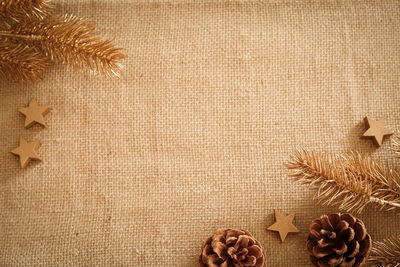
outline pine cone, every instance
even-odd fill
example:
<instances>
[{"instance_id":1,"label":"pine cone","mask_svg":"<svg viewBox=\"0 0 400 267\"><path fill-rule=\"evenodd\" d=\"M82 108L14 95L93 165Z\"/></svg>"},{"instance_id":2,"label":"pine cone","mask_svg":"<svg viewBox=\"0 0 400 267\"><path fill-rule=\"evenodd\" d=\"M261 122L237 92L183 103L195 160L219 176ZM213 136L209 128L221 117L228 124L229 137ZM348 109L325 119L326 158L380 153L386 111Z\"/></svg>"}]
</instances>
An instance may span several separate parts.
<instances>
[{"instance_id":1,"label":"pine cone","mask_svg":"<svg viewBox=\"0 0 400 267\"><path fill-rule=\"evenodd\" d=\"M307 248L310 255L311 261L315 266L324 267L331 267L338 266L342 267L361 266L366 260L371 250L372 244L372 240L367 232L363 222L349 214L345 213L345 214L336 213L334 214L324 215L317 219L313 220L310 226L310 233L307 242Z\"/></svg>"},{"instance_id":2,"label":"pine cone","mask_svg":"<svg viewBox=\"0 0 400 267\"><path fill-rule=\"evenodd\" d=\"M200 257L200 267L242 267L247 266L262 267L266 267L266 264L264 260L263 250L261 244L256 240L252 236L249 232L245 230L225 229L221 229L216 231L213 235L204 241L202 248L202 253Z\"/></svg>"}]
</instances>

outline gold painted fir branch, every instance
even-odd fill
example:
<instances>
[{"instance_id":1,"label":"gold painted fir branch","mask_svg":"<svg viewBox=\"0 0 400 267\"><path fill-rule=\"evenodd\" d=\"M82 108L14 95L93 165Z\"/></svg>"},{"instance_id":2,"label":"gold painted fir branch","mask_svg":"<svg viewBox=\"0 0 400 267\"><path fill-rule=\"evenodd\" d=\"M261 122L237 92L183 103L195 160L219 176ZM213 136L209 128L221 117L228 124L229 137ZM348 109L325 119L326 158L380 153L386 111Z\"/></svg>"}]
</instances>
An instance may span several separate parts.
<instances>
[{"instance_id":1,"label":"gold painted fir branch","mask_svg":"<svg viewBox=\"0 0 400 267\"><path fill-rule=\"evenodd\" d=\"M368 260L369 266L374 267L386 266L387 267L400 267L400 235L398 236L394 236L390 238L386 239L382 242L374 242L372 250L370 256Z\"/></svg>"},{"instance_id":2,"label":"gold painted fir branch","mask_svg":"<svg viewBox=\"0 0 400 267\"><path fill-rule=\"evenodd\" d=\"M43 61L66 63L78 68L87 68L105 74L119 76L120 72L120 61L127 56L122 51L122 49L117 47L112 40L104 40L97 32L96 28L93 23L87 20L79 18L73 15L48 15L47 11L49 8L47 1L39 0L10 0L1 2L0 11L0 20L3 16L3 23L0 29L0 41L2 44L0 53L4 56L15 47L24 48L24 52L29 53L26 64L18 64L10 65L9 61L3 61L0 65L0 74L15 81L30 82L34 82L42 80L43 67ZM20 56L17 60L24 60L22 52L18 50ZM27 65L31 66L31 71L26 71ZM32 67L36 61L40 67ZM14 68L15 66L24 68Z\"/></svg>"},{"instance_id":3,"label":"gold painted fir branch","mask_svg":"<svg viewBox=\"0 0 400 267\"><path fill-rule=\"evenodd\" d=\"M380 163L369 157L364 157L357 153L352 153L333 157L323 153L309 152L304 150L302 151L296 151L291 157L290 161L284 165L289 169L288 175L296 180L317 190L315 194L315 198L324 205L338 205L341 210L360 213L369 204L375 204L382 210L388 211L393 210L400 211L400 173L387 167L383 167Z\"/></svg>"},{"instance_id":4,"label":"gold painted fir branch","mask_svg":"<svg viewBox=\"0 0 400 267\"><path fill-rule=\"evenodd\" d=\"M88 67L93 70L97 70L103 73L118 75L120 69L118 63L124 56L111 40L102 41L100 36L96 35L96 29L92 23L86 20L81 19L72 15L66 15L64 16L51 16L43 20L35 19L25 23L19 23L10 28L8 31L0 31L0 35L19 42L24 43L28 46L37 47L47 56L53 61L67 63L79 68Z\"/></svg>"}]
</instances>

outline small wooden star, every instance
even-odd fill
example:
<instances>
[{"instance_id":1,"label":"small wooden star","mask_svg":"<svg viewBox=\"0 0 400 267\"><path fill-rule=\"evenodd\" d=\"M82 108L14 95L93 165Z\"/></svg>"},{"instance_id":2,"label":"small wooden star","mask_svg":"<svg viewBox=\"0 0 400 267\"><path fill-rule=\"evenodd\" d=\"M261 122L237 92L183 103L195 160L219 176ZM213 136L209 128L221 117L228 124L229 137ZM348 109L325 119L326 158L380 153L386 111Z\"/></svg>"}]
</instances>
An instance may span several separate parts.
<instances>
[{"instance_id":1,"label":"small wooden star","mask_svg":"<svg viewBox=\"0 0 400 267\"><path fill-rule=\"evenodd\" d=\"M36 150L39 148L40 144L40 140L37 140L33 142L26 142L23 137L20 137L20 146L9 152L15 155L19 156L22 169L23 168L25 168L32 159L35 160L41 160L37 154Z\"/></svg>"},{"instance_id":2,"label":"small wooden star","mask_svg":"<svg viewBox=\"0 0 400 267\"><path fill-rule=\"evenodd\" d=\"M368 128L368 129L363 135L363 137L373 138L374 143L379 146L381 146L383 141L384 136L392 135L394 131L392 131L386 127L386 121L387 120L383 119L377 121L373 120L368 117L365 117L364 120L365 123Z\"/></svg>"},{"instance_id":3,"label":"small wooden star","mask_svg":"<svg viewBox=\"0 0 400 267\"><path fill-rule=\"evenodd\" d=\"M295 216L295 214L293 213L287 216L285 216L276 210L274 210L276 222L274 224L267 228L268 230L273 231L278 231L282 242L284 242L285 239L288 233L293 232L291 233L296 233L300 231L294 226L292 222Z\"/></svg>"},{"instance_id":4,"label":"small wooden star","mask_svg":"<svg viewBox=\"0 0 400 267\"><path fill-rule=\"evenodd\" d=\"M47 114L51 109L49 106L39 106L36 100L32 99L30 102L28 107L23 108L19 109L19 113L20 112L26 116L25 125L26 129L37 123L45 127L46 127L46 124L44 120L43 116Z\"/></svg>"}]
</instances>

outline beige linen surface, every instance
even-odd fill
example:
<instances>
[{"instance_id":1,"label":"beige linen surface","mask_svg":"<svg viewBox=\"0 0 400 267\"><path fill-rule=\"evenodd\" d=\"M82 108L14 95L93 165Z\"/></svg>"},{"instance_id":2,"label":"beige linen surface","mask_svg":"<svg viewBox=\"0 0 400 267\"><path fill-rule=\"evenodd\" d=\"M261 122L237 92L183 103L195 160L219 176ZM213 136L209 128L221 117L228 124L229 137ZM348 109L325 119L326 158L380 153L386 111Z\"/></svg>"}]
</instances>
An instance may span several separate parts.
<instances>
[{"instance_id":1,"label":"beige linen surface","mask_svg":"<svg viewBox=\"0 0 400 267\"><path fill-rule=\"evenodd\" d=\"M0 82L0 266L196 266L202 242L218 228L246 228L263 244L268 266L310 266L305 244L309 222L324 213L337 211L336 207L322 207L312 200L312 192L287 178L283 164L294 149L301 147L334 153L356 150L373 155L399 166L400 160L394 160L389 141L377 150L369 140L360 139L363 129L362 119L367 114L374 118L386 117L391 130L400 131L399 83L400 79L400 1L219 1L195 2L73 1L56 1L58 8L94 20L102 32L127 49L123 77L119 80L78 73L63 65L50 68L43 83L31 86ZM368 208L360 217L365 223L373 239L378 240L393 234L400 234L400 216ZM27 104L31 97L54 108L46 117L49 128L23 129L24 117L16 110ZM20 169L17 158L7 152L17 146L20 135L30 141L39 138L43 142L39 152L44 162L31 164L27 169ZM278 234L265 229L274 222L273 208L286 213L296 212L295 224L302 233L289 235L284 243L280 242Z\"/></svg>"}]
</instances>

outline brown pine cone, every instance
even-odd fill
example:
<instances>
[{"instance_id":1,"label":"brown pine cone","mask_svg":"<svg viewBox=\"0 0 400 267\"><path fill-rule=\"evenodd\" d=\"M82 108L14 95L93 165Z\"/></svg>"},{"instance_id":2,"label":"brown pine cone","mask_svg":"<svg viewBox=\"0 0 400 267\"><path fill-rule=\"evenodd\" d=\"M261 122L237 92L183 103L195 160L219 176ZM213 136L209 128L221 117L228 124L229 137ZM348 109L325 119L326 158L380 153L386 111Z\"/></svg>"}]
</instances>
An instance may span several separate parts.
<instances>
[{"instance_id":1,"label":"brown pine cone","mask_svg":"<svg viewBox=\"0 0 400 267\"><path fill-rule=\"evenodd\" d=\"M205 240L202 247L202 253L200 257L200 267L242 267L247 266L262 267L266 267L266 264L264 260L263 250L261 244L256 240L252 236L249 232L245 230L225 229L221 229L216 231L213 235Z\"/></svg>"},{"instance_id":2,"label":"brown pine cone","mask_svg":"<svg viewBox=\"0 0 400 267\"><path fill-rule=\"evenodd\" d=\"M361 266L366 260L372 248L372 241L365 228L364 223L350 214L335 213L335 214L324 215L317 219L313 220L310 226L310 231L307 243L307 248L310 255L311 261L315 266L324 267L329 267L338 266L342 267Z\"/></svg>"}]
</instances>

